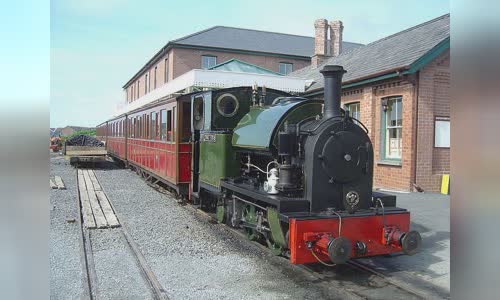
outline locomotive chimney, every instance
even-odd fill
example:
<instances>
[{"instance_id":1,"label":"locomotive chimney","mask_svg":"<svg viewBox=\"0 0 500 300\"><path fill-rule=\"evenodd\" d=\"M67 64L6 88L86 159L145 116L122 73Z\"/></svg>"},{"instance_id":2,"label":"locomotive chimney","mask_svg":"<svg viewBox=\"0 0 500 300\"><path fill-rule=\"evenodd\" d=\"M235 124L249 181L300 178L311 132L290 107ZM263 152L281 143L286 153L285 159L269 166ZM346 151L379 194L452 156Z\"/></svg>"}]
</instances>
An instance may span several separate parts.
<instances>
[{"instance_id":1,"label":"locomotive chimney","mask_svg":"<svg viewBox=\"0 0 500 300\"><path fill-rule=\"evenodd\" d=\"M340 109L341 89L342 77L345 72L342 66L336 65L327 65L320 71L323 75L324 79L324 103L323 118L326 119L342 115L341 114Z\"/></svg>"}]
</instances>

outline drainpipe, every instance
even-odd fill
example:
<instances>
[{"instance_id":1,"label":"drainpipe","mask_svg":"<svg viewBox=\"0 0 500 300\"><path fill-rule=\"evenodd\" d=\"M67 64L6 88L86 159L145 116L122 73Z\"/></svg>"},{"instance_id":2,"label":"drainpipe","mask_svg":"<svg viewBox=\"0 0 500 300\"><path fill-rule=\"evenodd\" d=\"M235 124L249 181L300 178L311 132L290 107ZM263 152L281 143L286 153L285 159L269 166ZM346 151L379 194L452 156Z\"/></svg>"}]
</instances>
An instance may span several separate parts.
<instances>
[{"instance_id":1,"label":"drainpipe","mask_svg":"<svg viewBox=\"0 0 500 300\"><path fill-rule=\"evenodd\" d=\"M413 80L413 84L415 89L415 95L416 99L415 101L416 106L415 115L416 113L415 120L415 144L414 148L415 154L415 158L413 164L413 185L418 192L423 192L423 189L417 185L416 180L417 182L417 172L418 150L418 132L419 120L418 116L419 110L419 86L420 70L415 73L416 78Z\"/></svg>"}]
</instances>

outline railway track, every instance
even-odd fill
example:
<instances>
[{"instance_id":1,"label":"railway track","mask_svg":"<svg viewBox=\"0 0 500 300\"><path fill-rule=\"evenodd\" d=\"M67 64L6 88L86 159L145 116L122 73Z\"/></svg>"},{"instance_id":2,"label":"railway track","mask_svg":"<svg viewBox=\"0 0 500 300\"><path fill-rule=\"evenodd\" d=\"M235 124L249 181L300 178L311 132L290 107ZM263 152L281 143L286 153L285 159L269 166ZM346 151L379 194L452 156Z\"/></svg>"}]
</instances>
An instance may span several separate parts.
<instances>
[{"instance_id":1,"label":"railway track","mask_svg":"<svg viewBox=\"0 0 500 300\"><path fill-rule=\"evenodd\" d=\"M317 279L318 284L322 285L328 289L342 288L351 294L352 298L361 299L401 299L428 299L434 297L404 285L361 263L351 260L347 264L330 267L324 266L320 264L308 265L290 265L296 269L305 272ZM273 255L268 247L257 242L250 242L242 231L220 224L233 233L239 238L268 253ZM185 207L202 216L212 223L217 223L215 214L209 213L203 210L189 206Z\"/></svg>"},{"instance_id":2,"label":"railway track","mask_svg":"<svg viewBox=\"0 0 500 300\"><path fill-rule=\"evenodd\" d=\"M335 294L336 291L341 290L347 292L352 299L440 299L449 298L444 295L416 290L412 287L401 283L379 272L368 266L356 261L350 261L346 264L327 267L320 264L304 265L290 265L291 268L304 273L314 278L314 283ZM249 242L244 233L234 228L220 224L237 238L269 254L269 256L274 256L266 246L256 242ZM151 287L156 299L167 299L159 297L166 297L161 286L155 284L155 278L148 278L147 263L144 268L141 268ZM215 215L190 205L186 205L185 208L193 212L210 223L217 223ZM147 184L163 194L171 195L176 199L176 195L155 183L153 183L143 177ZM125 237L132 248L138 248L135 244L128 234L125 227L122 227ZM136 250L138 263L141 264L141 252Z\"/></svg>"},{"instance_id":3,"label":"railway track","mask_svg":"<svg viewBox=\"0 0 500 300\"><path fill-rule=\"evenodd\" d=\"M79 216L78 220L81 232L80 240L81 246L81 257L83 272L83 283L85 295L92 300L99 298L98 281L93 254L91 237L93 229L89 229L84 226L80 196L80 191L78 194L77 201ZM165 300L169 299L165 291L159 282L152 270L147 263L137 244L129 233L125 224L121 221L121 226L112 230L119 230L124 238L125 243L129 249L131 253L152 296L156 300ZM116 210L110 201L110 204L119 220L124 220L119 218ZM101 229L105 231L110 229Z\"/></svg>"}]
</instances>

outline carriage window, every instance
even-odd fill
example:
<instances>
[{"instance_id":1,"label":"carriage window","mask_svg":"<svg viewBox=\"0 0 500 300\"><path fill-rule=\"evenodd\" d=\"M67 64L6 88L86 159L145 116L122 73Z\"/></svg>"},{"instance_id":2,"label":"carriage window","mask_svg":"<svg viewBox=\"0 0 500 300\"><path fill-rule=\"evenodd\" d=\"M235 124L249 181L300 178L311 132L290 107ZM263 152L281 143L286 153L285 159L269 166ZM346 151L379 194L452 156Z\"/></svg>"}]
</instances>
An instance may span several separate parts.
<instances>
[{"instance_id":1,"label":"carriage window","mask_svg":"<svg viewBox=\"0 0 500 300\"><path fill-rule=\"evenodd\" d=\"M162 140L166 140L166 110L164 109L160 111L160 121L161 125L160 126L160 139Z\"/></svg>"},{"instance_id":2,"label":"carriage window","mask_svg":"<svg viewBox=\"0 0 500 300\"><path fill-rule=\"evenodd\" d=\"M237 99L234 95L227 93L222 95L217 99L217 109L219 113L223 116L227 117L231 117L235 115L237 112L239 107L239 103Z\"/></svg>"},{"instance_id":3,"label":"carriage window","mask_svg":"<svg viewBox=\"0 0 500 300\"><path fill-rule=\"evenodd\" d=\"M145 120L146 125L145 128L145 138L148 139L150 138L150 132L151 128L150 127L150 116L148 115L146 115Z\"/></svg>"},{"instance_id":4,"label":"carriage window","mask_svg":"<svg viewBox=\"0 0 500 300\"><path fill-rule=\"evenodd\" d=\"M138 127L137 138L140 138L138 139L142 138L142 117L138 117Z\"/></svg>"},{"instance_id":5,"label":"carriage window","mask_svg":"<svg viewBox=\"0 0 500 300\"><path fill-rule=\"evenodd\" d=\"M161 123L160 117L160 113L158 112L159 113L155 113L156 125L156 131L155 135L156 139L159 139L160 137L160 128L161 126L160 121Z\"/></svg>"},{"instance_id":6,"label":"carriage window","mask_svg":"<svg viewBox=\"0 0 500 300\"><path fill-rule=\"evenodd\" d=\"M136 117L136 138L140 138L140 117Z\"/></svg>"},{"instance_id":7,"label":"carriage window","mask_svg":"<svg viewBox=\"0 0 500 300\"><path fill-rule=\"evenodd\" d=\"M135 124L135 120L136 119L132 118L130 124L130 129L129 133L132 138L135 137L134 132Z\"/></svg>"},{"instance_id":8,"label":"carriage window","mask_svg":"<svg viewBox=\"0 0 500 300\"><path fill-rule=\"evenodd\" d=\"M182 126L180 135L181 137L181 142L189 142L191 135L191 105L188 103L182 103L182 116L181 114L182 120Z\"/></svg>"},{"instance_id":9,"label":"carriage window","mask_svg":"<svg viewBox=\"0 0 500 300\"><path fill-rule=\"evenodd\" d=\"M194 118L193 122L193 126L195 130L199 130L203 129L204 121L204 114L203 101L203 97L196 97L193 104L193 118Z\"/></svg>"},{"instance_id":10,"label":"carriage window","mask_svg":"<svg viewBox=\"0 0 500 300\"><path fill-rule=\"evenodd\" d=\"M401 96L396 98L382 99L382 128L381 132L384 145L382 148L382 158L392 160L400 160L402 156L402 100Z\"/></svg>"},{"instance_id":11,"label":"carriage window","mask_svg":"<svg viewBox=\"0 0 500 300\"><path fill-rule=\"evenodd\" d=\"M169 110L167 112L167 141L172 141L172 112L173 111Z\"/></svg>"},{"instance_id":12,"label":"carriage window","mask_svg":"<svg viewBox=\"0 0 500 300\"><path fill-rule=\"evenodd\" d=\"M136 138L141 138L141 117L137 117L137 127Z\"/></svg>"},{"instance_id":13,"label":"carriage window","mask_svg":"<svg viewBox=\"0 0 500 300\"><path fill-rule=\"evenodd\" d=\"M154 112L150 114L151 123L150 134L150 139L156 139L157 133L156 115L156 113Z\"/></svg>"},{"instance_id":14,"label":"carriage window","mask_svg":"<svg viewBox=\"0 0 500 300\"><path fill-rule=\"evenodd\" d=\"M175 106L172 110L172 139L175 143L176 140L176 136L175 134L176 128L176 109Z\"/></svg>"}]
</instances>

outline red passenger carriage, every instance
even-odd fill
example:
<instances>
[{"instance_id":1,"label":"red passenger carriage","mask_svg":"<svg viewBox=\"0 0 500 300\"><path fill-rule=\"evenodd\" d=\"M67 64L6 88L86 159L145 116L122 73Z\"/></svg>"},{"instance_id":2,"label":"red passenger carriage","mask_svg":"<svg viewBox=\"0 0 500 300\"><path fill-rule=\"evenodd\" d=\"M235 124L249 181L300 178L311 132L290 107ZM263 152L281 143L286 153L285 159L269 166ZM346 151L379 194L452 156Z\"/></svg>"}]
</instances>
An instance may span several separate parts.
<instances>
[{"instance_id":1,"label":"red passenger carriage","mask_svg":"<svg viewBox=\"0 0 500 300\"><path fill-rule=\"evenodd\" d=\"M183 96L160 101L130 112L99 125L96 131L97 137L105 142L109 155L122 161L126 164L138 167L171 187L182 195L188 195L191 176L191 146L190 139L191 135L190 124L191 109L190 98Z\"/></svg>"}]
</instances>

